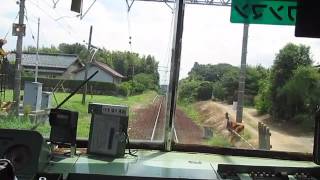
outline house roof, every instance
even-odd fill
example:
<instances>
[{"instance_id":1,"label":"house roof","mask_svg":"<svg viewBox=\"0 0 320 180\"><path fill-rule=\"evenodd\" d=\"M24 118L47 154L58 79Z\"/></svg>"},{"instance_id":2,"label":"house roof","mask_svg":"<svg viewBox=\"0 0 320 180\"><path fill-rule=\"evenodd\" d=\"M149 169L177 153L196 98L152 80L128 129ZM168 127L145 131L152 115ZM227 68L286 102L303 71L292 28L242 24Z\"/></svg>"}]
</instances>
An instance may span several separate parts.
<instances>
[{"instance_id":1,"label":"house roof","mask_svg":"<svg viewBox=\"0 0 320 180\"><path fill-rule=\"evenodd\" d=\"M77 55L65 54L45 54L39 53L39 67L45 67L60 68L64 68L66 69L72 64L79 59ZM24 53L22 56L22 65L25 66L36 66L36 54L34 53ZM9 54L8 56L8 60L12 62L15 61L16 57L16 55L14 54Z\"/></svg>"},{"instance_id":2,"label":"house roof","mask_svg":"<svg viewBox=\"0 0 320 180\"><path fill-rule=\"evenodd\" d=\"M98 61L94 61L93 64L99 67L105 71L110 73L114 75L115 76L122 78L123 78L125 77L110 67L106 64Z\"/></svg>"},{"instance_id":3,"label":"house roof","mask_svg":"<svg viewBox=\"0 0 320 180\"><path fill-rule=\"evenodd\" d=\"M106 64L98 61L94 61L90 63L90 64L99 68L105 72L111 74L113 76L121 78L123 78L125 77L110 67ZM84 70L85 67L81 67L83 68L80 68L74 71L74 73L80 72L80 71Z\"/></svg>"}]
</instances>

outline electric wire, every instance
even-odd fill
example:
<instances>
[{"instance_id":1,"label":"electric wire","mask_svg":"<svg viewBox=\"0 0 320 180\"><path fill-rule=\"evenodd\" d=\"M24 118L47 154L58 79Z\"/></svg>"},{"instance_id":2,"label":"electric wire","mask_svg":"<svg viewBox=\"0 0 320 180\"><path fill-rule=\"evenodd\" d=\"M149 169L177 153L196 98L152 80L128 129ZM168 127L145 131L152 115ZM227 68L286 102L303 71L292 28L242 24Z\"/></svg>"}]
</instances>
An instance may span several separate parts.
<instances>
[{"instance_id":1,"label":"electric wire","mask_svg":"<svg viewBox=\"0 0 320 180\"><path fill-rule=\"evenodd\" d=\"M41 7L39 6L41 5L37 4L31 0L28 0L28 2L29 2L39 9L40 10L47 16L52 20L58 24L69 36L70 34L70 38L71 37L75 40L80 38L77 38L73 36L74 34L72 33L67 29L58 21L56 21L56 19Z\"/></svg>"},{"instance_id":2,"label":"electric wire","mask_svg":"<svg viewBox=\"0 0 320 180\"><path fill-rule=\"evenodd\" d=\"M28 26L29 26L32 37L33 40L35 44L37 44L35 40L35 38L31 25L30 26L28 15L26 7L25 9L25 18Z\"/></svg>"},{"instance_id":3,"label":"electric wire","mask_svg":"<svg viewBox=\"0 0 320 180\"><path fill-rule=\"evenodd\" d=\"M8 30L5 35L4 38L5 39L6 39L11 29L11 26L9 26ZM16 21L19 15L19 13L17 13L17 14L13 21L14 23Z\"/></svg>"},{"instance_id":4,"label":"electric wire","mask_svg":"<svg viewBox=\"0 0 320 180\"><path fill-rule=\"evenodd\" d=\"M33 40L34 38L34 42L35 40L34 32L31 28L30 23L33 23L37 24L38 23L37 19L39 18L31 12L29 10L28 12L26 8L25 10L25 16L27 16L27 17L29 21L29 23L27 20L27 24L30 28L32 32L33 37L34 36ZM39 31L41 38L42 36L42 42L43 40L46 44L50 44L50 43L47 38L46 35L48 35L44 32L43 31L41 28Z\"/></svg>"},{"instance_id":5,"label":"electric wire","mask_svg":"<svg viewBox=\"0 0 320 180\"><path fill-rule=\"evenodd\" d=\"M132 42L131 29L130 14L130 10L128 7L127 14L127 21L128 35L129 39L128 43L129 43L130 52L132 52Z\"/></svg>"},{"instance_id":6,"label":"electric wire","mask_svg":"<svg viewBox=\"0 0 320 180\"><path fill-rule=\"evenodd\" d=\"M80 14L74 16L64 15L63 14L60 10L60 13L57 8L53 7L53 9L52 7L53 11L58 18L55 18L55 21L60 21L61 19L70 18L77 18L81 16ZM42 1L50 8L51 8L51 5L46 1ZM66 25L67 23L68 28L69 28L73 30L73 29L70 24L65 21ZM59 2L59 1L60 0L56 1Z\"/></svg>"},{"instance_id":7,"label":"electric wire","mask_svg":"<svg viewBox=\"0 0 320 180\"><path fill-rule=\"evenodd\" d=\"M52 0L53 6L53 8L57 8L56 7L60 0L55 0L57 1L53 0Z\"/></svg>"},{"instance_id":8,"label":"electric wire","mask_svg":"<svg viewBox=\"0 0 320 180\"><path fill-rule=\"evenodd\" d=\"M81 13L80 19L82 20L90 10L94 4L95 4L97 0L94 0L89 7L84 13L84 14ZM82 9L81 10L82 12Z\"/></svg>"},{"instance_id":9,"label":"electric wire","mask_svg":"<svg viewBox=\"0 0 320 180\"><path fill-rule=\"evenodd\" d=\"M63 13L58 11L58 9L54 8L53 13L54 11L55 16L59 17L57 18L56 18L51 15L44 10L40 5L35 3L36 2L31 2L34 0L27 0L30 2L35 6L38 8L46 15L52 20L60 26L62 30L64 30L74 41L78 42L80 38L81 39L82 39L78 32L74 30L70 24L66 21L63 22L66 24L66 28L61 22L60 24L60 20L67 18L72 19L70 18L75 18L79 17L79 15L71 16L63 15ZM43 1L47 7L52 8L48 3L47 1Z\"/></svg>"},{"instance_id":10,"label":"electric wire","mask_svg":"<svg viewBox=\"0 0 320 180\"><path fill-rule=\"evenodd\" d=\"M168 82L167 81L169 69L169 64L171 59L169 55L170 49L171 49L171 45L169 45L173 42L171 42L172 38L173 27L174 21L174 14L172 10L172 12L171 21L169 33L168 42L166 54L165 56L167 59L166 65L163 67L166 67L167 70L163 72L165 72L164 75L164 83Z\"/></svg>"}]
</instances>

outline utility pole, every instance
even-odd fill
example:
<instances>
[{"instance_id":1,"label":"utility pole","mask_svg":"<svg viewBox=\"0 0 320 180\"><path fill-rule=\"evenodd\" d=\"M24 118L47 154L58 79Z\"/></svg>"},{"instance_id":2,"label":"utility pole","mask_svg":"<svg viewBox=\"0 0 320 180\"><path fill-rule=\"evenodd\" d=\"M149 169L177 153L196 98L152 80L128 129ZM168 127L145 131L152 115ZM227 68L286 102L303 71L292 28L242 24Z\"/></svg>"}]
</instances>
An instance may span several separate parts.
<instances>
[{"instance_id":1,"label":"utility pole","mask_svg":"<svg viewBox=\"0 0 320 180\"><path fill-rule=\"evenodd\" d=\"M92 31L93 27L91 24L90 29L89 35L88 50L89 56L90 56L91 43L92 35ZM85 104L86 100L87 86L87 82L84 86L82 100L82 104ZM90 63L86 61L85 64L85 73L84 80L86 80L88 76L88 63ZM91 57L87 57L89 58Z\"/></svg>"},{"instance_id":2,"label":"utility pole","mask_svg":"<svg viewBox=\"0 0 320 180\"><path fill-rule=\"evenodd\" d=\"M35 82L37 82L38 78L38 72L39 58L39 39L40 25L40 18L38 18L38 23L37 38L37 42L36 57L36 61L35 76Z\"/></svg>"},{"instance_id":3,"label":"utility pole","mask_svg":"<svg viewBox=\"0 0 320 180\"><path fill-rule=\"evenodd\" d=\"M241 64L239 82L238 96L237 107L236 122L238 123L242 123L243 112L243 108L244 94L245 88L246 70L247 51L248 40L249 24L244 24L243 35L242 53L241 58Z\"/></svg>"},{"instance_id":4,"label":"utility pole","mask_svg":"<svg viewBox=\"0 0 320 180\"><path fill-rule=\"evenodd\" d=\"M13 94L14 107L14 111L13 109L15 115L19 115L19 108L20 98L21 80L21 71L22 67L21 66L22 50L23 40L23 35L20 33L19 32L17 39L16 52L15 71L14 89ZM19 9L19 25L23 25L24 23L24 17L25 11L24 13L25 7L25 0L20 0Z\"/></svg>"}]
</instances>

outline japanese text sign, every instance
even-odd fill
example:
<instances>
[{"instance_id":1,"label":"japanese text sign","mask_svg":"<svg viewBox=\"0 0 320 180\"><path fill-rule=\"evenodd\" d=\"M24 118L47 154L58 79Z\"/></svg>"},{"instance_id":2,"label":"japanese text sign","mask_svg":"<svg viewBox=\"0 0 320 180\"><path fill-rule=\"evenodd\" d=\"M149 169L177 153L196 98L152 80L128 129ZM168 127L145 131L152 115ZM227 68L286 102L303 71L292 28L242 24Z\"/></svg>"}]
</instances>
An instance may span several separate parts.
<instances>
[{"instance_id":1,"label":"japanese text sign","mask_svg":"<svg viewBox=\"0 0 320 180\"><path fill-rule=\"evenodd\" d=\"M295 25L296 18L297 4L297 0L232 0L231 15L231 22L234 23L258 24L286 25Z\"/></svg>"}]
</instances>

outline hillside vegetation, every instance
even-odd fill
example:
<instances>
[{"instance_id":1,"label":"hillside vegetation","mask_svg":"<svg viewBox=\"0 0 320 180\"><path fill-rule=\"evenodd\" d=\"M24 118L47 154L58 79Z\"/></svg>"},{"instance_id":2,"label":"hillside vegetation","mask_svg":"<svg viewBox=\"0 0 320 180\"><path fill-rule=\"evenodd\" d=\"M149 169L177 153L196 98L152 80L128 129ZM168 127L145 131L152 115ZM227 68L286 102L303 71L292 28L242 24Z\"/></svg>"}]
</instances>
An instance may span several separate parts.
<instances>
[{"instance_id":1,"label":"hillside vegetation","mask_svg":"<svg viewBox=\"0 0 320 180\"><path fill-rule=\"evenodd\" d=\"M317 109L319 109L320 99L320 75L319 70L313 66L313 62L311 55L310 47L303 45L297 45L289 43L278 52L275 57L273 66L270 68L265 68L261 66L252 66L248 65L246 70L245 91L245 106L255 106L260 114L270 113L273 121L285 121L294 124L301 124L303 128L312 128L314 116ZM181 105L192 102L212 99L226 102L230 104L234 101L237 101L237 94L240 68L229 64L218 64L214 65L208 64L200 64L195 62L193 67L189 73L187 78L180 80L179 85L179 100Z\"/></svg>"}]
</instances>

